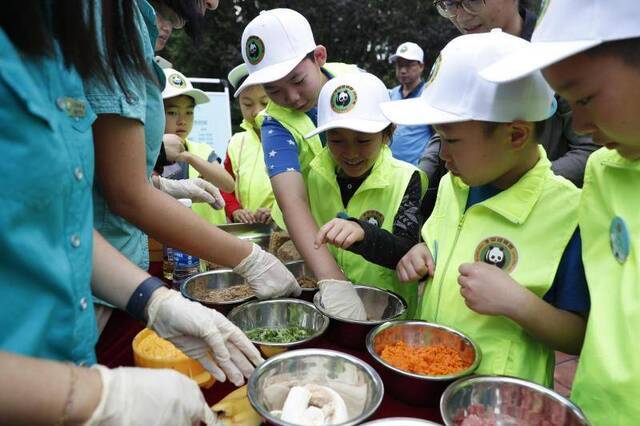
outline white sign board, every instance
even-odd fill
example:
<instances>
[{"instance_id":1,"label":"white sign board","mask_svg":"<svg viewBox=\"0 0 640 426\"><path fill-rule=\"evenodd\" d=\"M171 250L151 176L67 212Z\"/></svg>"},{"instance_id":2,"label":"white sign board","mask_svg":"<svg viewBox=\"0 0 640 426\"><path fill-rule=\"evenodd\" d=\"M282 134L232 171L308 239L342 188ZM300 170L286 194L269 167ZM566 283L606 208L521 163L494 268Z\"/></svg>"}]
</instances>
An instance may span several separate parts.
<instances>
[{"instance_id":1,"label":"white sign board","mask_svg":"<svg viewBox=\"0 0 640 426\"><path fill-rule=\"evenodd\" d=\"M227 86L223 86L225 91L205 91L210 98L210 102L203 104L197 105L194 111L194 126L188 138L195 142L205 143L209 145L214 149L218 156L224 160L228 143L232 135L231 116L229 98L229 92ZM216 84L222 86L222 82L218 79L196 78L188 78L193 83L197 83Z\"/></svg>"}]
</instances>

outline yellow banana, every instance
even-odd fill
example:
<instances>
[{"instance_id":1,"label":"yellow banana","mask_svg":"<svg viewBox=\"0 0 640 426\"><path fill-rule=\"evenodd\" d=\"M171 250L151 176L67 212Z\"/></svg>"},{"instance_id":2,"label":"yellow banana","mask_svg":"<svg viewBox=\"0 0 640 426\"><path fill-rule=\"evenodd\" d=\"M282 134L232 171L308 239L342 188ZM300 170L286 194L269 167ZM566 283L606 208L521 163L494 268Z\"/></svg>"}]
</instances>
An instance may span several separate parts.
<instances>
[{"instance_id":1,"label":"yellow banana","mask_svg":"<svg viewBox=\"0 0 640 426\"><path fill-rule=\"evenodd\" d=\"M253 410L247 397L245 397L221 402L213 406L212 409L217 412L221 412L225 415L231 417L238 413L249 410Z\"/></svg>"},{"instance_id":2,"label":"yellow banana","mask_svg":"<svg viewBox=\"0 0 640 426\"><path fill-rule=\"evenodd\" d=\"M251 409L237 414L232 417L232 426L258 426L261 424L262 420L259 414L255 410Z\"/></svg>"}]
</instances>

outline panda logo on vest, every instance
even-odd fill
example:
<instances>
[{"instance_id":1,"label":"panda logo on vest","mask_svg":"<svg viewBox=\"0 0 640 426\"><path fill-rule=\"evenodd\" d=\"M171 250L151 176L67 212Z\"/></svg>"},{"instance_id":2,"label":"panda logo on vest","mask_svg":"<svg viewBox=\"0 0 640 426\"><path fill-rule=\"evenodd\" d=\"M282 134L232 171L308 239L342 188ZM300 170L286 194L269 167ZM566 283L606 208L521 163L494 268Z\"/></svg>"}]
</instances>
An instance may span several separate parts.
<instances>
[{"instance_id":1,"label":"panda logo on vest","mask_svg":"<svg viewBox=\"0 0 640 426\"><path fill-rule=\"evenodd\" d=\"M380 212L376 210L367 210L360 216L359 220L367 222L379 228L381 228L384 222L384 215Z\"/></svg>"},{"instance_id":2,"label":"panda logo on vest","mask_svg":"<svg viewBox=\"0 0 640 426\"><path fill-rule=\"evenodd\" d=\"M358 97L355 91L352 86L346 85L341 85L335 89L331 97L331 107L334 112L339 113L345 113L351 110L356 105Z\"/></svg>"},{"instance_id":3,"label":"panda logo on vest","mask_svg":"<svg viewBox=\"0 0 640 426\"><path fill-rule=\"evenodd\" d=\"M181 89L186 87L186 83L182 76L178 74L173 74L168 77L168 82L174 87Z\"/></svg>"},{"instance_id":4,"label":"panda logo on vest","mask_svg":"<svg viewBox=\"0 0 640 426\"><path fill-rule=\"evenodd\" d=\"M474 258L476 262L483 262L497 267L509 273L515 269L518 261L518 254L517 250L512 242L502 237L494 236L484 240L476 247Z\"/></svg>"}]
</instances>

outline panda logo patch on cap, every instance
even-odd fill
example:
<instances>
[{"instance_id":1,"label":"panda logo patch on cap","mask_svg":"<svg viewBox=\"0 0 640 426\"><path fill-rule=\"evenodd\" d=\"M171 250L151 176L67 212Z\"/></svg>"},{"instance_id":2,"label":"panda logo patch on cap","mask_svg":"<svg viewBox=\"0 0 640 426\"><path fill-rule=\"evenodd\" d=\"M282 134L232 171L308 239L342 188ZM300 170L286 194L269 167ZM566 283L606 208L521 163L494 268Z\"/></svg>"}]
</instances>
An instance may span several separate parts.
<instances>
[{"instance_id":1,"label":"panda logo patch on cap","mask_svg":"<svg viewBox=\"0 0 640 426\"><path fill-rule=\"evenodd\" d=\"M363 221L367 222L380 228L383 224L384 220L384 215L380 212L376 210L368 210L361 215L359 219Z\"/></svg>"},{"instance_id":2,"label":"panda logo patch on cap","mask_svg":"<svg viewBox=\"0 0 640 426\"><path fill-rule=\"evenodd\" d=\"M508 273L512 272L516 267L518 260L518 252L513 243L505 238L496 236L484 240L476 247L474 258L476 262L484 262L496 266Z\"/></svg>"},{"instance_id":3,"label":"panda logo patch on cap","mask_svg":"<svg viewBox=\"0 0 640 426\"><path fill-rule=\"evenodd\" d=\"M331 107L334 112L339 113L345 113L351 110L356 105L358 97L353 87L346 85L341 85L335 89L331 97Z\"/></svg>"},{"instance_id":4,"label":"panda logo patch on cap","mask_svg":"<svg viewBox=\"0 0 640 426\"><path fill-rule=\"evenodd\" d=\"M252 65L256 65L261 62L264 57L265 53L265 47L263 42L258 36L252 36L247 39L245 49L248 62Z\"/></svg>"},{"instance_id":5,"label":"panda logo patch on cap","mask_svg":"<svg viewBox=\"0 0 640 426\"><path fill-rule=\"evenodd\" d=\"M185 88L187 85L186 81L183 78L180 74L171 74L167 79L170 85L176 88L181 89Z\"/></svg>"},{"instance_id":6,"label":"panda logo patch on cap","mask_svg":"<svg viewBox=\"0 0 640 426\"><path fill-rule=\"evenodd\" d=\"M407 52L408 48L408 46L406 45L401 45L399 49L399 53L403 53Z\"/></svg>"}]
</instances>

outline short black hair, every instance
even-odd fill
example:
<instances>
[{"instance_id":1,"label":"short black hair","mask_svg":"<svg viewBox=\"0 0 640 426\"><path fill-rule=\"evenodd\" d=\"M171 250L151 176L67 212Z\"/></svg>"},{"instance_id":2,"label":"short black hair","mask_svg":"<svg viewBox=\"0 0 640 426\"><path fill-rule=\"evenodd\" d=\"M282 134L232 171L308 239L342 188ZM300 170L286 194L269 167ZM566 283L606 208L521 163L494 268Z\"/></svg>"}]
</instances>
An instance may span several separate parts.
<instances>
[{"instance_id":1,"label":"short black hair","mask_svg":"<svg viewBox=\"0 0 640 426\"><path fill-rule=\"evenodd\" d=\"M626 64L632 67L640 68L640 37L630 38L605 42L586 51L585 53L590 56L611 56L619 58Z\"/></svg>"},{"instance_id":2,"label":"short black hair","mask_svg":"<svg viewBox=\"0 0 640 426\"><path fill-rule=\"evenodd\" d=\"M205 17L202 12L204 0L154 0L156 3L160 3L168 7L176 13L181 18L185 21L185 25L184 29L188 36L191 38L195 45L200 45L203 39L203 34L205 26Z\"/></svg>"},{"instance_id":3,"label":"short black hair","mask_svg":"<svg viewBox=\"0 0 640 426\"><path fill-rule=\"evenodd\" d=\"M546 124L549 120L543 120L541 121L533 122L534 126L533 139L539 144L539 138L544 132L546 128ZM508 123L493 122L483 121L484 128L484 132L485 136L491 136L500 126L508 124Z\"/></svg>"},{"instance_id":4,"label":"short black hair","mask_svg":"<svg viewBox=\"0 0 640 426\"><path fill-rule=\"evenodd\" d=\"M307 60L307 59L315 63L315 49L314 49L306 55L303 59L303 60Z\"/></svg>"}]
</instances>

